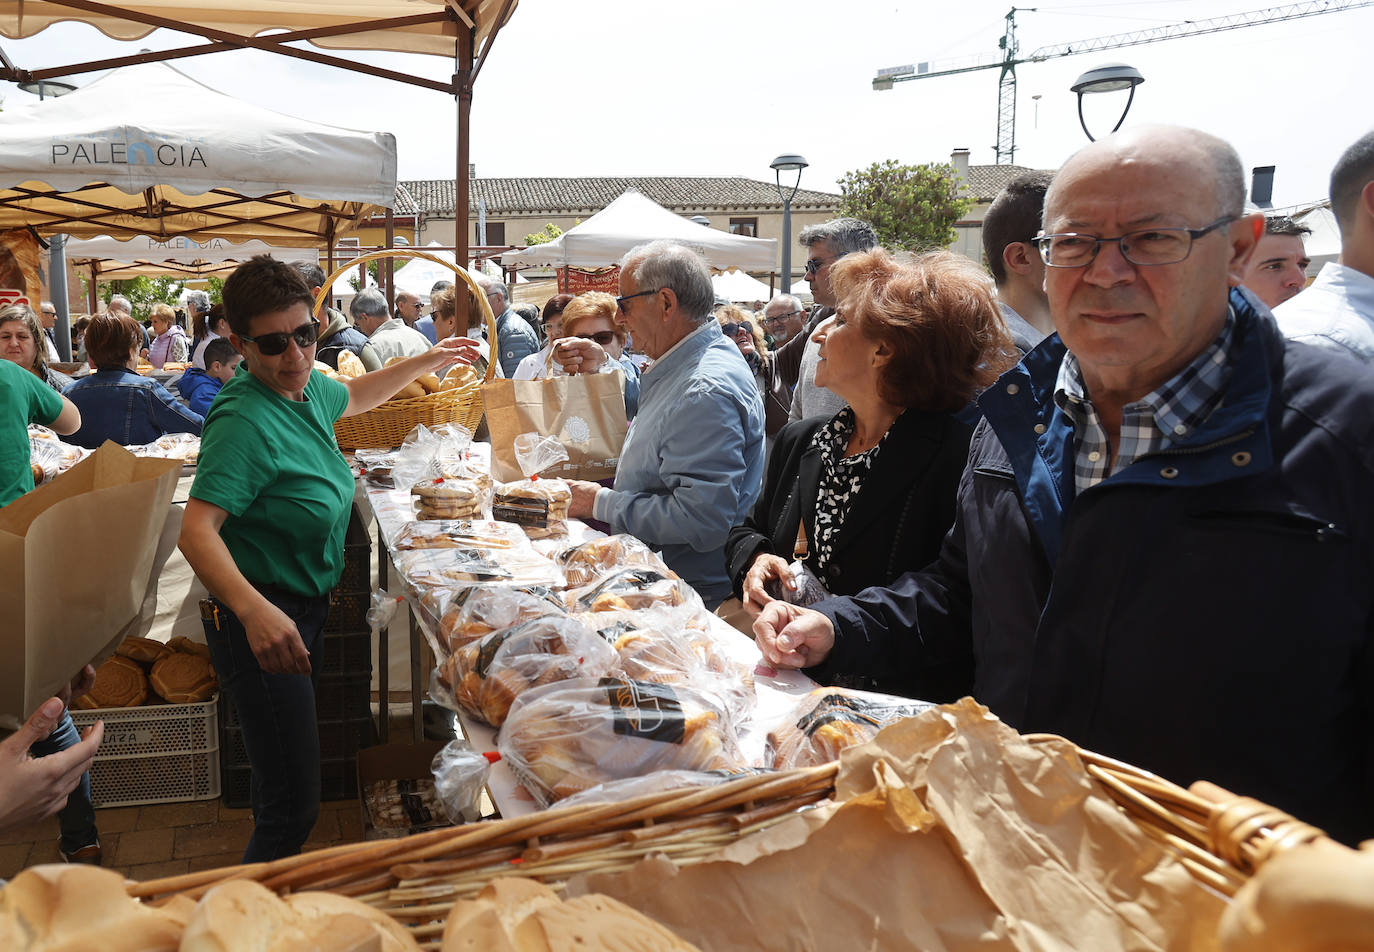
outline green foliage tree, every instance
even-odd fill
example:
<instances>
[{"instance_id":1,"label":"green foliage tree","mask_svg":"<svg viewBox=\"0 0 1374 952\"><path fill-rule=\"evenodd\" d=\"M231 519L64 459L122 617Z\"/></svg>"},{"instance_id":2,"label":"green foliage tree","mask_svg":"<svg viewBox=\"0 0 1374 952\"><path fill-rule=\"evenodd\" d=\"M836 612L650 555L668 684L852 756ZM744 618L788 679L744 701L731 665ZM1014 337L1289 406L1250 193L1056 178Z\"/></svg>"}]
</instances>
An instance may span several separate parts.
<instances>
[{"instance_id":1,"label":"green foliage tree","mask_svg":"<svg viewBox=\"0 0 1374 952\"><path fill-rule=\"evenodd\" d=\"M148 319L150 309L154 304L163 303L175 306L184 286L184 281L166 276L151 277L139 276L131 279L109 281L101 285L101 299L107 303L116 294L121 294L128 298L133 308L133 316L136 320L143 321Z\"/></svg>"},{"instance_id":2,"label":"green foliage tree","mask_svg":"<svg viewBox=\"0 0 1374 952\"><path fill-rule=\"evenodd\" d=\"M224 279L214 275L206 275L207 286L205 289L209 296L211 304L213 305L222 303L222 294L224 283Z\"/></svg>"},{"instance_id":3,"label":"green foliage tree","mask_svg":"<svg viewBox=\"0 0 1374 952\"><path fill-rule=\"evenodd\" d=\"M552 223L547 223L542 230L525 236L525 242L527 246L547 243L557 238L563 234L562 229Z\"/></svg>"},{"instance_id":4,"label":"green foliage tree","mask_svg":"<svg viewBox=\"0 0 1374 952\"><path fill-rule=\"evenodd\" d=\"M882 245L891 248L900 248L918 252L946 247L955 241L954 225L969 209L973 203L965 194L967 189L951 165L942 163L908 165L889 159L846 174L839 179L842 214L862 219L873 224Z\"/></svg>"}]
</instances>

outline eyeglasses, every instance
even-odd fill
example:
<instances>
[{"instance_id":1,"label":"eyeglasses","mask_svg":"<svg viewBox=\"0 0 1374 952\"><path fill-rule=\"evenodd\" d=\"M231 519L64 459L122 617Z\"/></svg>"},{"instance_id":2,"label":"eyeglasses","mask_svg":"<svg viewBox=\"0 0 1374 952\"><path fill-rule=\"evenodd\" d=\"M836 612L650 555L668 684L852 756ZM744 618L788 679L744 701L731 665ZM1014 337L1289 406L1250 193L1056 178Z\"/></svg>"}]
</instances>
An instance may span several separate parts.
<instances>
[{"instance_id":1,"label":"eyeglasses","mask_svg":"<svg viewBox=\"0 0 1374 952\"><path fill-rule=\"evenodd\" d=\"M833 261L826 261L816 258L811 258L806 261L805 268L805 273L809 275L818 272L823 267L833 264Z\"/></svg>"},{"instance_id":2,"label":"eyeglasses","mask_svg":"<svg viewBox=\"0 0 1374 952\"><path fill-rule=\"evenodd\" d=\"M1187 258L1194 242L1209 233L1235 220L1235 216L1225 216L1201 228L1156 228L1133 231L1114 238L1105 238L1074 233L1061 233L1041 236L1034 239L1047 266L1058 268L1084 268L1093 261L1104 243L1117 243L1123 258L1133 264L1143 266L1165 265L1179 262Z\"/></svg>"},{"instance_id":3,"label":"eyeglasses","mask_svg":"<svg viewBox=\"0 0 1374 952\"><path fill-rule=\"evenodd\" d=\"M262 335L255 337L244 335L239 335L241 341L255 344L263 356L275 356L285 353L291 339L303 350L316 343L319 330L319 322L313 320L309 323L302 325L289 333L281 332Z\"/></svg>"},{"instance_id":4,"label":"eyeglasses","mask_svg":"<svg viewBox=\"0 0 1374 952\"><path fill-rule=\"evenodd\" d=\"M592 334L581 334L576 336L581 339L593 341L603 348L611 344L616 338L615 332L611 331L602 331Z\"/></svg>"},{"instance_id":5,"label":"eyeglasses","mask_svg":"<svg viewBox=\"0 0 1374 952\"><path fill-rule=\"evenodd\" d=\"M726 323L721 325L721 329L723 334L728 337L734 337L742 332L752 336L754 332L753 325L747 321L736 323Z\"/></svg>"},{"instance_id":6,"label":"eyeglasses","mask_svg":"<svg viewBox=\"0 0 1374 952\"><path fill-rule=\"evenodd\" d=\"M625 303L630 300L640 297L659 293L660 289L652 289L621 296L616 298L616 302L619 312L624 313L626 310Z\"/></svg>"},{"instance_id":7,"label":"eyeglasses","mask_svg":"<svg viewBox=\"0 0 1374 952\"><path fill-rule=\"evenodd\" d=\"M790 317L804 313L802 310L794 310L776 316L765 318L763 323L769 327L775 327L784 324Z\"/></svg>"}]
</instances>

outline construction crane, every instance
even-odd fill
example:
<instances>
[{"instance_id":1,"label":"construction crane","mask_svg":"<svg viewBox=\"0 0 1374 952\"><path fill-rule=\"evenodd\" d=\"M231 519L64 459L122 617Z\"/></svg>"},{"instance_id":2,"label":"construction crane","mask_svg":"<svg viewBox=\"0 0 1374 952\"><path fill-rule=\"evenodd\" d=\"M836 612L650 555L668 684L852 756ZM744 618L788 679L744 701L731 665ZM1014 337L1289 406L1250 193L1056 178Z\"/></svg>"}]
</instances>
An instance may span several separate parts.
<instances>
[{"instance_id":1,"label":"construction crane","mask_svg":"<svg viewBox=\"0 0 1374 952\"><path fill-rule=\"evenodd\" d=\"M1041 62L1053 58L1144 44L1373 6L1374 0L1315 0L1208 19L1187 21L1177 24L1041 47L1024 57L1019 56L1015 17L1017 12L1035 12L1037 8L1012 8L1006 15L1005 33L999 41L1000 59L986 56L964 65L953 65L931 71L929 62L880 69L872 82L874 90L890 90L894 83L934 78L1000 67L996 151L996 164L1014 164L1016 107L1016 65Z\"/></svg>"}]
</instances>

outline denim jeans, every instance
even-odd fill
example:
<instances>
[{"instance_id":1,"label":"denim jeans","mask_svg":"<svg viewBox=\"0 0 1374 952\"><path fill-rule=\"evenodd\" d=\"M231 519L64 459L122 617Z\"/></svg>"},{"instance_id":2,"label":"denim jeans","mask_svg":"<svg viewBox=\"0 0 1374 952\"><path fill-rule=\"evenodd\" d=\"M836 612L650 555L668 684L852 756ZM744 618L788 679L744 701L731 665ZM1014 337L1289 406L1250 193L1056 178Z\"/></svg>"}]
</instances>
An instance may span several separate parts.
<instances>
[{"instance_id":1,"label":"denim jeans","mask_svg":"<svg viewBox=\"0 0 1374 952\"><path fill-rule=\"evenodd\" d=\"M72 854L85 847L99 843L91 791L90 775L88 770L82 776L79 785L70 792L66 805L58 812L60 835L60 849L67 854ZM64 712L61 721L48 737L33 744L29 750L35 758L57 753L80 743L81 737L69 713Z\"/></svg>"},{"instance_id":2,"label":"denim jeans","mask_svg":"<svg viewBox=\"0 0 1374 952\"><path fill-rule=\"evenodd\" d=\"M263 591L267 598L295 622L311 659L311 675L263 673L251 649L241 622L219 601L218 629L213 619L204 621L205 632L219 683L235 703L252 774L250 796L255 828L242 859L244 863L263 862L299 853L317 820L321 795L319 739L315 700L318 672L313 653L330 606L327 596L307 598L276 590Z\"/></svg>"}]
</instances>

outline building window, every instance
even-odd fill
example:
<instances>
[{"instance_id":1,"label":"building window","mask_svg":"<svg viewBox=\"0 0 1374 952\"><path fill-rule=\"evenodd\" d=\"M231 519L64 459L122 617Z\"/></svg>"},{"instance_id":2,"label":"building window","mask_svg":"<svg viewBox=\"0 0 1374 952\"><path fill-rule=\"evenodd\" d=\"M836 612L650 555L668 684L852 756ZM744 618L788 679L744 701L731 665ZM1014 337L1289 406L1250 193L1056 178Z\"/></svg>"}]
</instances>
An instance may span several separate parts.
<instances>
[{"instance_id":1,"label":"building window","mask_svg":"<svg viewBox=\"0 0 1374 952\"><path fill-rule=\"evenodd\" d=\"M741 218L736 218L732 217L729 221L729 233L749 237L757 237L758 223L757 217Z\"/></svg>"},{"instance_id":2,"label":"building window","mask_svg":"<svg viewBox=\"0 0 1374 952\"><path fill-rule=\"evenodd\" d=\"M485 246L504 246L506 242L504 222L487 221L486 226L486 237ZM482 244L478 226L474 222L474 243Z\"/></svg>"}]
</instances>

